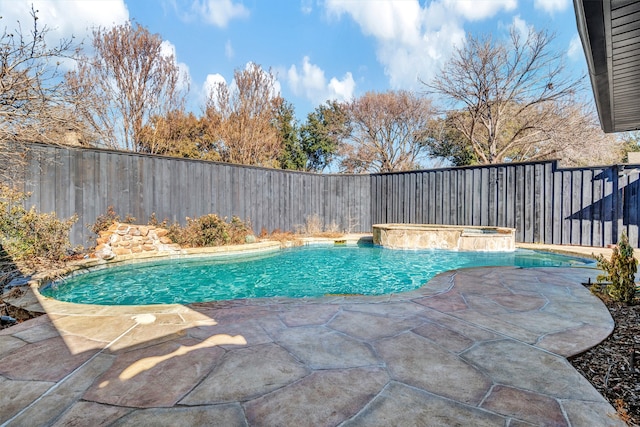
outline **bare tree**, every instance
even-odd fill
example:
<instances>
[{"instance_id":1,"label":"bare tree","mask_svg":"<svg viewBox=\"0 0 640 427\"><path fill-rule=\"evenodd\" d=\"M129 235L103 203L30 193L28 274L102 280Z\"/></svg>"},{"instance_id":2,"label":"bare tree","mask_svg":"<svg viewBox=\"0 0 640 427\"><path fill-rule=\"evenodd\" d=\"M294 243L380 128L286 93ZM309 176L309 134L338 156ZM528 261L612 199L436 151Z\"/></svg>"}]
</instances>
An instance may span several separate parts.
<instances>
[{"instance_id":1,"label":"bare tree","mask_svg":"<svg viewBox=\"0 0 640 427\"><path fill-rule=\"evenodd\" d=\"M221 159L226 162L274 167L279 167L279 158L282 148L282 143L277 126L277 113L283 100L276 92L276 79L270 70L265 72L258 64L251 63L243 70L235 70L234 75L235 84L231 87L222 81L211 90L206 104L205 117L211 127Z\"/></svg>"},{"instance_id":2,"label":"bare tree","mask_svg":"<svg viewBox=\"0 0 640 427\"><path fill-rule=\"evenodd\" d=\"M603 133L598 117L591 104L572 103L564 106L564 110L557 114L555 119L556 133L549 137L550 153L545 159L559 159L562 166L577 167L614 164L622 162L626 154L626 142L617 135Z\"/></svg>"},{"instance_id":3,"label":"bare tree","mask_svg":"<svg viewBox=\"0 0 640 427\"><path fill-rule=\"evenodd\" d=\"M78 124L66 106L60 64L64 59L71 58L77 53L72 40L62 40L53 47L48 46L46 40L49 29L45 26L39 28L37 11L32 8L31 12L32 22L29 31L23 30L21 22L12 32L5 26L0 39L0 140L3 144L8 141L30 142L34 141L45 142L64 143L64 137L67 132L80 131Z\"/></svg>"},{"instance_id":4,"label":"bare tree","mask_svg":"<svg viewBox=\"0 0 640 427\"><path fill-rule=\"evenodd\" d=\"M109 29L98 28L93 31L93 43L94 55L81 57L76 70L67 74L67 85L75 100L74 106L77 114L82 117L88 127L94 131L101 143L110 147L137 151L141 149L139 141L142 129L152 116L162 116L169 111L183 108L187 84L178 67L173 56L163 51L162 40L158 34L152 34L145 28L136 23L129 22Z\"/></svg>"},{"instance_id":5,"label":"bare tree","mask_svg":"<svg viewBox=\"0 0 640 427\"><path fill-rule=\"evenodd\" d=\"M558 138L558 133L564 126L557 126L570 115L574 96L580 85L580 80L566 76L562 57L564 52L555 52L550 48L554 37L545 31L537 32L531 28L525 37L513 29L508 42L496 42L490 38L477 38L470 36L465 46L457 50L438 76L426 85L430 90L449 102L449 107L458 113L449 115L450 122L467 140L479 163L496 163L508 160L531 160L547 158L562 147L562 138ZM581 129L570 129L572 133ZM574 137L581 138L578 132Z\"/></svg>"},{"instance_id":6,"label":"bare tree","mask_svg":"<svg viewBox=\"0 0 640 427\"><path fill-rule=\"evenodd\" d=\"M424 145L428 132L429 124L433 117L434 111L430 100L407 91L390 91L383 93L370 92L348 103L346 110L349 118L350 134L340 148L342 170L348 172L386 172L417 169L428 153Z\"/></svg>"}]
</instances>

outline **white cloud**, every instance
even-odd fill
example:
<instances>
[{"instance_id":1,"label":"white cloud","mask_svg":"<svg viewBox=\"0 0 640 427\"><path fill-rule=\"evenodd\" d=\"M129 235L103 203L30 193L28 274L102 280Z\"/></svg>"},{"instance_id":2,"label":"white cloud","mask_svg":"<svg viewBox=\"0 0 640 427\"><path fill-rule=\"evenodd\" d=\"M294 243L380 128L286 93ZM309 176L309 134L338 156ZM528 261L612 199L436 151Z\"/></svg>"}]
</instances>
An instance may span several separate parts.
<instances>
[{"instance_id":1,"label":"white cloud","mask_svg":"<svg viewBox=\"0 0 640 427\"><path fill-rule=\"evenodd\" d=\"M529 32L532 28L532 26L528 24L525 20L520 17L520 15L515 15L512 22L512 27L525 41L528 36Z\"/></svg>"},{"instance_id":2,"label":"white cloud","mask_svg":"<svg viewBox=\"0 0 640 427\"><path fill-rule=\"evenodd\" d=\"M178 62L177 57L175 45L167 40L163 40L161 44L161 54L166 57L172 57L175 64L179 68L180 77L178 85L179 89L186 91L188 91L191 83L191 79L190 72L189 68L187 64L182 62Z\"/></svg>"},{"instance_id":3,"label":"white cloud","mask_svg":"<svg viewBox=\"0 0 640 427\"><path fill-rule=\"evenodd\" d=\"M583 49L582 44L580 38L578 34L576 34L571 40L567 52L568 57L572 60L580 60L583 56Z\"/></svg>"},{"instance_id":4,"label":"white cloud","mask_svg":"<svg viewBox=\"0 0 640 427\"><path fill-rule=\"evenodd\" d=\"M351 73L347 72L341 81L334 77L332 77L328 85L330 93L335 94L335 99L342 100L347 100L352 98L355 87L355 82Z\"/></svg>"},{"instance_id":5,"label":"white cloud","mask_svg":"<svg viewBox=\"0 0 640 427\"><path fill-rule=\"evenodd\" d=\"M92 27L103 27L107 28L124 23L129 20L129 13L124 0L106 0L95 2L80 0L55 1L49 0L0 0L0 7L2 19L0 23L1 28L7 27L9 31L17 26L17 21L20 21L23 31L28 31L32 24L30 13L32 4L37 13L39 25L45 25L51 30L47 42L54 45L61 39L74 37L79 41L90 39Z\"/></svg>"},{"instance_id":6,"label":"white cloud","mask_svg":"<svg viewBox=\"0 0 640 427\"><path fill-rule=\"evenodd\" d=\"M337 100L342 101L351 99L356 85L351 73L347 72L341 80L333 76L328 83L324 72L319 66L311 63L309 57L305 55L300 71L294 64L290 67L287 73L287 77L290 88L295 95L304 97L315 103L322 103L327 100Z\"/></svg>"},{"instance_id":7,"label":"white cloud","mask_svg":"<svg viewBox=\"0 0 640 427\"><path fill-rule=\"evenodd\" d=\"M220 74L217 73L213 74L208 74L202 88L203 98L205 99L214 91L218 84L223 83L221 84L226 84L226 79Z\"/></svg>"},{"instance_id":8,"label":"white cloud","mask_svg":"<svg viewBox=\"0 0 640 427\"><path fill-rule=\"evenodd\" d=\"M341 0L328 0L325 4L330 14L339 17L343 14L348 14L359 24L364 34L373 36L379 40L397 40L406 43L414 42L419 36L418 32L420 15L420 6L417 0L403 1L383 0L372 2Z\"/></svg>"},{"instance_id":9,"label":"white cloud","mask_svg":"<svg viewBox=\"0 0 640 427\"><path fill-rule=\"evenodd\" d=\"M463 45L465 38L465 32L461 24L471 13L466 11L469 6L466 1L461 2L445 0L433 1L423 8L417 0L396 1L392 0L381 0L374 2L339 0L328 0L325 4L329 16L339 18L343 15L348 15L359 25L363 34L375 37L377 44L377 59L383 66L393 89L417 89L421 87L420 81L429 81L440 69L456 48ZM479 2L478 13L474 17L485 16L511 7L512 0L487 1Z\"/></svg>"},{"instance_id":10,"label":"white cloud","mask_svg":"<svg viewBox=\"0 0 640 427\"><path fill-rule=\"evenodd\" d=\"M313 10L313 5L312 0L301 0L301 12L306 15L310 14Z\"/></svg>"},{"instance_id":11,"label":"white cloud","mask_svg":"<svg viewBox=\"0 0 640 427\"><path fill-rule=\"evenodd\" d=\"M468 20L473 21L489 18L493 16L502 10L507 11L513 11L517 6L517 0L445 0L444 4L448 8L456 12Z\"/></svg>"},{"instance_id":12,"label":"white cloud","mask_svg":"<svg viewBox=\"0 0 640 427\"><path fill-rule=\"evenodd\" d=\"M571 0L534 0L534 8L543 10L546 12L551 14L555 12L560 12L566 10L569 6Z\"/></svg>"},{"instance_id":13,"label":"white cloud","mask_svg":"<svg viewBox=\"0 0 640 427\"><path fill-rule=\"evenodd\" d=\"M233 58L235 53L232 45L230 40L227 40L226 44L225 42L225 56L228 58L226 59L231 59Z\"/></svg>"},{"instance_id":14,"label":"white cloud","mask_svg":"<svg viewBox=\"0 0 640 427\"><path fill-rule=\"evenodd\" d=\"M233 19L240 18L245 18L249 16L249 11L245 6L240 3L235 3L231 0L196 0L192 5L192 9L197 15L202 17L205 21L218 27L223 28Z\"/></svg>"},{"instance_id":15,"label":"white cloud","mask_svg":"<svg viewBox=\"0 0 640 427\"><path fill-rule=\"evenodd\" d=\"M235 79L231 79L231 83L227 83L226 79L219 73L208 74L202 87L201 98L204 102L210 95L215 95L215 90L218 84L222 84L227 85L230 93L232 94L237 91L237 85ZM279 81L275 79L271 96L274 97L280 96L281 92L281 85ZM249 62L245 65L245 69L249 69L250 67L254 66L254 62ZM264 74L268 73L268 71L261 69Z\"/></svg>"},{"instance_id":16,"label":"white cloud","mask_svg":"<svg viewBox=\"0 0 640 427\"><path fill-rule=\"evenodd\" d=\"M385 72L389 77L391 87L395 89L417 89L422 87L422 82L428 82L436 75L457 46L461 45L465 39L465 34L462 29L453 24L444 26L438 31L425 33L419 42L414 45L400 46L390 43L383 44L379 49L378 56L385 65Z\"/></svg>"}]
</instances>

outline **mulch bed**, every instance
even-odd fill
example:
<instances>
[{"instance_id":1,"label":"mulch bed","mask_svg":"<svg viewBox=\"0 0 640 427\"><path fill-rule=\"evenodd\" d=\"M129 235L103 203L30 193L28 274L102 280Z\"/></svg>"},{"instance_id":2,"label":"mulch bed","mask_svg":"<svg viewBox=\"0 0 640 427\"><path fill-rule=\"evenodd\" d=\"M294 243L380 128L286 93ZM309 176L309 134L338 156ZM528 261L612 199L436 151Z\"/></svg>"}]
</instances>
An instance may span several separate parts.
<instances>
[{"instance_id":1,"label":"mulch bed","mask_svg":"<svg viewBox=\"0 0 640 427\"><path fill-rule=\"evenodd\" d=\"M605 341L593 348L570 359L570 363L616 408L620 417L632 426L640 426L640 304L627 306L614 302L604 300L615 322L614 331Z\"/></svg>"}]
</instances>

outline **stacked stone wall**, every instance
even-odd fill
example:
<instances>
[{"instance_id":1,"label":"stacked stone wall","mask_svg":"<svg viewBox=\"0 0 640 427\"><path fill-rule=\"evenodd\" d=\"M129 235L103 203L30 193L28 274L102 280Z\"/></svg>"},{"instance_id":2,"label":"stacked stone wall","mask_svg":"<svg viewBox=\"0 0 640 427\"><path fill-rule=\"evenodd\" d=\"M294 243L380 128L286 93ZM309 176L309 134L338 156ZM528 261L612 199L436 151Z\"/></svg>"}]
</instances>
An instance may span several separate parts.
<instances>
[{"instance_id":1,"label":"stacked stone wall","mask_svg":"<svg viewBox=\"0 0 640 427\"><path fill-rule=\"evenodd\" d=\"M169 230L159 227L147 225L139 225L115 223L110 226L108 230L100 232L99 236L96 241L97 245L95 249L94 255L99 258L106 259L111 259L119 255L123 255L164 252L179 253L181 249L180 245L176 244L167 236Z\"/></svg>"}]
</instances>

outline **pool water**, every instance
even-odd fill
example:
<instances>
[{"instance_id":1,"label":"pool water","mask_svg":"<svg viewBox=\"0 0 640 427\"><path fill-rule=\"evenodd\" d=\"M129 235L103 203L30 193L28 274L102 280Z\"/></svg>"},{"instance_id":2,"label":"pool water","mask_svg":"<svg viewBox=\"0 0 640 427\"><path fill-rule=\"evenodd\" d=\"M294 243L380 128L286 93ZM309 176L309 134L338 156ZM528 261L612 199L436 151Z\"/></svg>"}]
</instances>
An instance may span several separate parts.
<instances>
[{"instance_id":1,"label":"pool water","mask_svg":"<svg viewBox=\"0 0 640 427\"><path fill-rule=\"evenodd\" d=\"M506 253L472 252L459 252L440 250L393 250L371 245L358 246L305 246L266 253L192 259L177 259L122 265L80 274L54 282L40 291L43 295L67 302L108 305L139 305L169 303L186 303L247 298L276 297L314 297L332 294L350 294L379 295L415 290L439 273L459 268L483 266L509 266L532 267L581 265L591 261L578 258L549 253L524 250Z\"/></svg>"}]
</instances>

